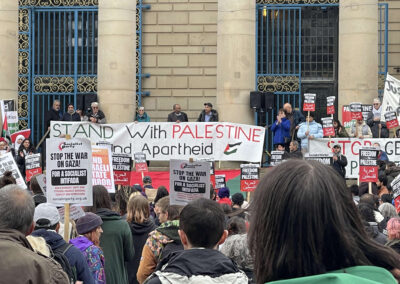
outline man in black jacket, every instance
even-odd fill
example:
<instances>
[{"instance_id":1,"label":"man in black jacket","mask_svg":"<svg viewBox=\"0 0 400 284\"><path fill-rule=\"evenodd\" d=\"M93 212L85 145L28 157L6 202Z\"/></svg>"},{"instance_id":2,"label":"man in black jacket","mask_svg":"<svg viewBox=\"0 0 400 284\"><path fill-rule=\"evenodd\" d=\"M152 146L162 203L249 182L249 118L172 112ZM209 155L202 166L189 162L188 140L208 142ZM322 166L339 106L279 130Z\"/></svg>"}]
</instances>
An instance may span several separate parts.
<instances>
[{"instance_id":1,"label":"man in black jacket","mask_svg":"<svg viewBox=\"0 0 400 284\"><path fill-rule=\"evenodd\" d=\"M295 110L293 109L291 104L289 103L285 103L283 106L286 116L286 118L290 120L291 124L290 132L290 136L294 139L297 139L297 131L299 128L300 123L305 122L306 120L304 116L299 110Z\"/></svg>"},{"instance_id":2,"label":"man in black jacket","mask_svg":"<svg viewBox=\"0 0 400 284\"><path fill-rule=\"evenodd\" d=\"M204 109L200 114L197 120L197 122L218 122L219 120L217 111L213 109L213 105L212 104L208 102L209 103L204 103Z\"/></svg>"},{"instance_id":3,"label":"man in black jacket","mask_svg":"<svg viewBox=\"0 0 400 284\"><path fill-rule=\"evenodd\" d=\"M46 128L49 128L50 126L50 122L53 121L61 121L62 119L62 114L60 108L61 110L61 104L59 100L54 100L53 104L52 109L47 112L46 116L45 125L46 123Z\"/></svg>"},{"instance_id":4,"label":"man in black jacket","mask_svg":"<svg viewBox=\"0 0 400 284\"><path fill-rule=\"evenodd\" d=\"M333 148L334 153L333 158L333 167L344 179L345 177L346 172L345 168L347 165L347 158L343 155L341 153L341 147L339 144L335 144Z\"/></svg>"},{"instance_id":5,"label":"man in black jacket","mask_svg":"<svg viewBox=\"0 0 400 284\"><path fill-rule=\"evenodd\" d=\"M186 113L182 112L181 111L181 106L178 104L174 104L173 107L173 112L171 112L168 116L167 121L170 122L188 122L188 118Z\"/></svg>"},{"instance_id":6,"label":"man in black jacket","mask_svg":"<svg viewBox=\"0 0 400 284\"><path fill-rule=\"evenodd\" d=\"M63 121L81 121L81 116L75 111L74 106L71 102L69 105L68 103L68 110L66 114L65 112L62 118Z\"/></svg>"}]
</instances>

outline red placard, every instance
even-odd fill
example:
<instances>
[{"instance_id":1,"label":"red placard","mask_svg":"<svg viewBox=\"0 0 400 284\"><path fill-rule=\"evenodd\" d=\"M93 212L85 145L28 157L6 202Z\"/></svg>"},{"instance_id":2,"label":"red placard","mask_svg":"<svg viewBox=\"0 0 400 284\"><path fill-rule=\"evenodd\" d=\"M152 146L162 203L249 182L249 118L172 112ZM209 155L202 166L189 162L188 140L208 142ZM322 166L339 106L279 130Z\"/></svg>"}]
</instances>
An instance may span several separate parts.
<instances>
[{"instance_id":1,"label":"red placard","mask_svg":"<svg viewBox=\"0 0 400 284\"><path fill-rule=\"evenodd\" d=\"M42 168L34 168L36 169L32 169L26 170L26 181L29 182L33 176L38 174L42 174Z\"/></svg>"},{"instance_id":2,"label":"red placard","mask_svg":"<svg viewBox=\"0 0 400 284\"><path fill-rule=\"evenodd\" d=\"M259 182L259 180L241 180L240 183L240 187L241 191L246 192L251 192L255 191L256 188Z\"/></svg>"},{"instance_id":3,"label":"red placard","mask_svg":"<svg viewBox=\"0 0 400 284\"><path fill-rule=\"evenodd\" d=\"M327 113L328 115L335 114L335 106L333 105L331 106L327 106Z\"/></svg>"},{"instance_id":4,"label":"red placard","mask_svg":"<svg viewBox=\"0 0 400 284\"><path fill-rule=\"evenodd\" d=\"M323 128L323 135L326 136L335 136L335 132L334 127L325 127L327 128Z\"/></svg>"},{"instance_id":5,"label":"red placard","mask_svg":"<svg viewBox=\"0 0 400 284\"><path fill-rule=\"evenodd\" d=\"M130 185L131 177L131 172L129 171L114 171L114 180L115 184L122 185Z\"/></svg>"},{"instance_id":6,"label":"red placard","mask_svg":"<svg viewBox=\"0 0 400 284\"><path fill-rule=\"evenodd\" d=\"M313 111L314 113L315 109L315 103L304 103L303 106L303 111Z\"/></svg>"},{"instance_id":7,"label":"red placard","mask_svg":"<svg viewBox=\"0 0 400 284\"><path fill-rule=\"evenodd\" d=\"M215 190L215 175L210 175L210 182L212 185Z\"/></svg>"},{"instance_id":8,"label":"red placard","mask_svg":"<svg viewBox=\"0 0 400 284\"><path fill-rule=\"evenodd\" d=\"M359 120L363 119L363 117L362 112L351 112L351 119Z\"/></svg>"},{"instance_id":9,"label":"red placard","mask_svg":"<svg viewBox=\"0 0 400 284\"><path fill-rule=\"evenodd\" d=\"M397 117L397 113L393 111L392 112L388 112L384 114L385 119L387 128L390 129L400 126L399 125Z\"/></svg>"},{"instance_id":10,"label":"red placard","mask_svg":"<svg viewBox=\"0 0 400 284\"><path fill-rule=\"evenodd\" d=\"M136 163L135 166L136 172L148 172L148 170L147 163Z\"/></svg>"},{"instance_id":11,"label":"red placard","mask_svg":"<svg viewBox=\"0 0 400 284\"><path fill-rule=\"evenodd\" d=\"M399 126L399 123L397 119L390 121L386 121L386 125L388 129L390 129L395 128Z\"/></svg>"},{"instance_id":12,"label":"red placard","mask_svg":"<svg viewBox=\"0 0 400 284\"><path fill-rule=\"evenodd\" d=\"M378 179L378 167L374 166L360 166L359 169L359 178L360 182L376 182Z\"/></svg>"},{"instance_id":13,"label":"red placard","mask_svg":"<svg viewBox=\"0 0 400 284\"><path fill-rule=\"evenodd\" d=\"M396 197L398 198L395 198L394 202L395 204L396 211L399 215L400 211L400 196Z\"/></svg>"}]
</instances>

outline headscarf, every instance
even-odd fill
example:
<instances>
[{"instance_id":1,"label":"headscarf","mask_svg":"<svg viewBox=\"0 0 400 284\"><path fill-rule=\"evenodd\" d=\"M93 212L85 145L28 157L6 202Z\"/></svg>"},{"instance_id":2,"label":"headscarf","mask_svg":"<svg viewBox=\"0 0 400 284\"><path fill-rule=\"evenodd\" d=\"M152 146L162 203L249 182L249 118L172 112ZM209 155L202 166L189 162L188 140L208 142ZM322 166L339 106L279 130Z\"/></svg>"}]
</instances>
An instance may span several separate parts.
<instances>
[{"instance_id":1,"label":"headscarf","mask_svg":"<svg viewBox=\"0 0 400 284\"><path fill-rule=\"evenodd\" d=\"M14 148L16 152L17 153L20 147L21 143L20 143L16 142L19 140L17 139L22 139L22 141L26 138L22 135L18 135L16 138L14 145Z\"/></svg>"}]
</instances>

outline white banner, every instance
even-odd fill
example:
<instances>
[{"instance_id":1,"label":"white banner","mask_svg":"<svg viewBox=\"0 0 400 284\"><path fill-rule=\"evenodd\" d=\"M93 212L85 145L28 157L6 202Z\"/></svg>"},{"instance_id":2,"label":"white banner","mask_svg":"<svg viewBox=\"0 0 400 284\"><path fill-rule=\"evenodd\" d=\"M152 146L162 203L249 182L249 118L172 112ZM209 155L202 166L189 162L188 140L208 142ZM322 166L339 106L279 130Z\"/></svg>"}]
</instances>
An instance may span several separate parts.
<instances>
[{"instance_id":1,"label":"white banner","mask_svg":"<svg viewBox=\"0 0 400 284\"><path fill-rule=\"evenodd\" d=\"M357 178L359 173L359 149L363 147L371 147L375 143L379 143L382 150L387 153L388 157L391 162L395 162L396 164L400 164L400 139L386 138L387 139L369 138L362 139L350 138L326 138L324 139L318 139L310 140L310 153L316 153L320 154L327 153L332 153L331 148L336 144L340 144L342 149L341 153L347 158L348 164L346 168L346 178Z\"/></svg>"},{"instance_id":2,"label":"white banner","mask_svg":"<svg viewBox=\"0 0 400 284\"><path fill-rule=\"evenodd\" d=\"M384 118L385 113L389 112L390 111L396 111L399 120L400 108L400 80L399 80L392 76L387 73L385 84L384 94L383 98L382 107L381 117L381 121L385 121L385 116Z\"/></svg>"},{"instance_id":3,"label":"white banner","mask_svg":"<svg viewBox=\"0 0 400 284\"><path fill-rule=\"evenodd\" d=\"M89 138L93 144L102 141L107 141L113 144L113 152L131 154L138 152L146 153L147 160L168 160L179 157L180 159L199 158L211 158L222 161L244 161L260 163L262 154L265 132L265 128L256 126L223 122L199 123L170 123L164 122L113 124L99 124L84 122L66 122L52 121L50 137L59 137L65 134L70 134L72 138Z\"/></svg>"}]
</instances>

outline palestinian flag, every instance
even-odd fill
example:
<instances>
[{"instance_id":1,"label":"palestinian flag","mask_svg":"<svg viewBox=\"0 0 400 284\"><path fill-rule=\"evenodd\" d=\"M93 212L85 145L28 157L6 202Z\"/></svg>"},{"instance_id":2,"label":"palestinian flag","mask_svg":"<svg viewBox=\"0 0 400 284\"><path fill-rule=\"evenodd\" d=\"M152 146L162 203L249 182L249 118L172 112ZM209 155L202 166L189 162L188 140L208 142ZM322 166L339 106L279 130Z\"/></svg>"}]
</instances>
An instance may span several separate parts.
<instances>
[{"instance_id":1,"label":"palestinian flag","mask_svg":"<svg viewBox=\"0 0 400 284\"><path fill-rule=\"evenodd\" d=\"M225 149L224 152L225 155L228 155L236 153L238 149L238 146L242 144L242 142L237 142L239 143L232 144L228 144Z\"/></svg>"},{"instance_id":2,"label":"palestinian flag","mask_svg":"<svg viewBox=\"0 0 400 284\"><path fill-rule=\"evenodd\" d=\"M7 116L5 114L3 122L2 137L9 137L10 135L9 131L8 130Z\"/></svg>"}]
</instances>

